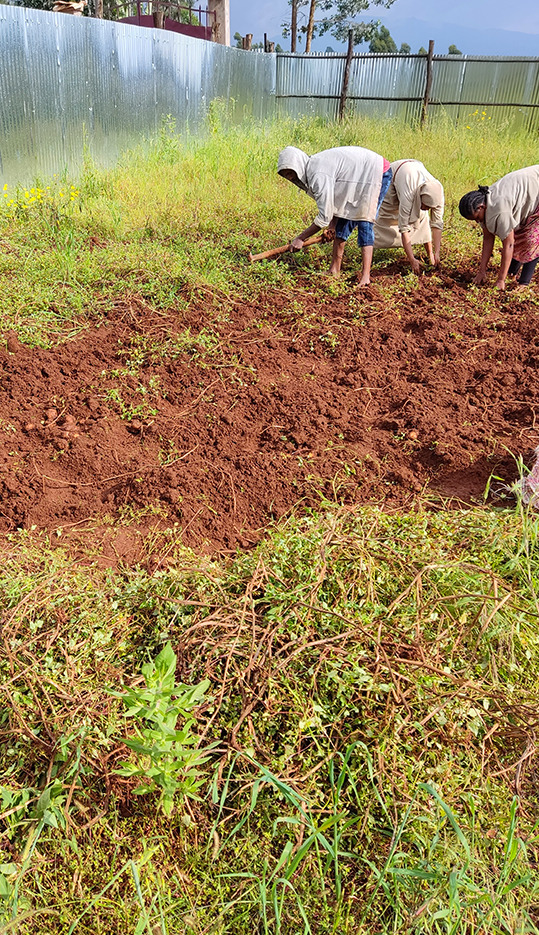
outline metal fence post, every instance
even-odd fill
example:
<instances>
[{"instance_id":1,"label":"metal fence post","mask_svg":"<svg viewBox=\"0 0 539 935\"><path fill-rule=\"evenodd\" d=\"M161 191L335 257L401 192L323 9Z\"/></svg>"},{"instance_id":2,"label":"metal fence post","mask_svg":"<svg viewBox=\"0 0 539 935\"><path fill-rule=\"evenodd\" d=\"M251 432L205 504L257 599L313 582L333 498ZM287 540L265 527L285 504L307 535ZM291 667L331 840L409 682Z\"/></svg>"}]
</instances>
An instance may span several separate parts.
<instances>
[{"instance_id":1,"label":"metal fence post","mask_svg":"<svg viewBox=\"0 0 539 935\"><path fill-rule=\"evenodd\" d=\"M432 82L432 66L434 50L434 40L429 40L429 45L427 59L426 81L421 116L421 128L423 128L426 118Z\"/></svg>"}]
</instances>

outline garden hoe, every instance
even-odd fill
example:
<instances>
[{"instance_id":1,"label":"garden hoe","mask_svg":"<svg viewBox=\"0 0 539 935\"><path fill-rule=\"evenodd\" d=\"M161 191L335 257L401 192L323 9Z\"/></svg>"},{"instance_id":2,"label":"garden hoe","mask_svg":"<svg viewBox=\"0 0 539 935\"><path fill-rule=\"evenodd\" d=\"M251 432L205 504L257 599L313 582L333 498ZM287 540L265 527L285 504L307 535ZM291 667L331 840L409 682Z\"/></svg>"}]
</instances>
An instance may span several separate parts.
<instances>
[{"instance_id":1,"label":"garden hoe","mask_svg":"<svg viewBox=\"0 0 539 935\"><path fill-rule=\"evenodd\" d=\"M290 243L273 249L256 254L249 253L249 260L252 262L281 255L289 251L290 247ZM329 228L305 240L303 244L303 248L318 243L328 242L334 239L334 231Z\"/></svg>"}]
</instances>

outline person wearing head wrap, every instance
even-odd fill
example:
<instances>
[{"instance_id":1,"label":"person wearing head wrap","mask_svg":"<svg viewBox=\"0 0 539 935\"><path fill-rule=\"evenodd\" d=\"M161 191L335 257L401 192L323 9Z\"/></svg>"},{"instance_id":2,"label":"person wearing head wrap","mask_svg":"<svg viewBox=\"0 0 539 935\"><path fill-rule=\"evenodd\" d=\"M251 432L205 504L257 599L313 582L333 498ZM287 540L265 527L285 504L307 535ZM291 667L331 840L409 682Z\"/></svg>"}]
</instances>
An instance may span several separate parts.
<instances>
[{"instance_id":1,"label":"person wearing head wrap","mask_svg":"<svg viewBox=\"0 0 539 935\"><path fill-rule=\"evenodd\" d=\"M442 184L428 172L424 165L417 159L402 159L391 163L392 180L382 204L374 227L375 241L374 248L388 248L402 246L414 272L419 274L420 264L413 251L413 246L425 243L430 263L436 267L439 263L443 225L444 193Z\"/></svg>"},{"instance_id":2,"label":"person wearing head wrap","mask_svg":"<svg viewBox=\"0 0 539 935\"><path fill-rule=\"evenodd\" d=\"M283 177L292 182L316 201L319 212L312 224L293 239L289 248L294 251L301 249L305 240L323 228L333 229L335 233L330 274L339 276L346 241L353 231L357 229L358 243L362 252L362 270L359 285L369 285L374 243L374 223L381 203L391 180L391 170L388 161L378 154L362 147L339 147L323 151L310 157L301 150L289 145L279 155L277 171Z\"/></svg>"},{"instance_id":3,"label":"person wearing head wrap","mask_svg":"<svg viewBox=\"0 0 539 935\"><path fill-rule=\"evenodd\" d=\"M530 283L539 258L539 164L508 173L491 186L481 186L475 191L469 192L462 197L459 204L459 211L464 218L478 222L483 227L483 245L479 269L474 279L477 286L486 280L488 264L492 254L496 236L502 241L502 255L497 281L497 289L505 289L507 275L515 276L520 272L518 283L523 286Z\"/></svg>"}]
</instances>

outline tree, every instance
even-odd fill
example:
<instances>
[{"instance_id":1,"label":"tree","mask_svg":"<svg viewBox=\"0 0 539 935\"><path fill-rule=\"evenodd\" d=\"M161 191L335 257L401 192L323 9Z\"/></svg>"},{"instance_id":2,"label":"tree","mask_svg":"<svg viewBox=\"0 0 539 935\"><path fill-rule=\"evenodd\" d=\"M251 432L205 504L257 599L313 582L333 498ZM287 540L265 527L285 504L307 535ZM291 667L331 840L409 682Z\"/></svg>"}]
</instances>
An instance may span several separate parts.
<instances>
[{"instance_id":1,"label":"tree","mask_svg":"<svg viewBox=\"0 0 539 935\"><path fill-rule=\"evenodd\" d=\"M400 49L399 48L399 53L405 55L409 55L411 52L411 47L410 45L406 43L402 43Z\"/></svg>"},{"instance_id":2,"label":"tree","mask_svg":"<svg viewBox=\"0 0 539 935\"><path fill-rule=\"evenodd\" d=\"M306 33L306 39L305 52L308 53L311 51L311 44L314 32L315 16L315 12L316 8L317 0L310 0L309 15Z\"/></svg>"},{"instance_id":3,"label":"tree","mask_svg":"<svg viewBox=\"0 0 539 935\"><path fill-rule=\"evenodd\" d=\"M290 52L297 52L298 32L298 15L300 8L305 6L309 0L288 0L291 10L290 22L285 22L281 24L282 28L282 35L286 38L290 37L291 41ZM302 31L305 32L305 26ZM301 37L299 37L299 41L301 41Z\"/></svg>"},{"instance_id":4,"label":"tree","mask_svg":"<svg viewBox=\"0 0 539 935\"><path fill-rule=\"evenodd\" d=\"M48 11L52 11L53 4L54 0L24 0L24 2L21 0L15 0L14 5L19 6L23 6L26 8L36 9Z\"/></svg>"},{"instance_id":5,"label":"tree","mask_svg":"<svg viewBox=\"0 0 539 935\"><path fill-rule=\"evenodd\" d=\"M420 55L426 55L428 54L426 49L422 46L419 49L417 54Z\"/></svg>"},{"instance_id":6,"label":"tree","mask_svg":"<svg viewBox=\"0 0 539 935\"><path fill-rule=\"evenodd\" d=\"M385 26L381 26L371 40L369 44L369 51L372 53L394 53L398 52L396 44L390 34L389 30Z\"/></svg>"},{"instance_id":7,"label":"tree","mask_svg":"<svg viewBox=\"0 0 539 935\"><path fill-rule=\"evenodd\" d=\"M298 6L298 0L290 0L292 9L291 12L291 24L290 28L291 40L291 51L296 53L297 47L297 28Z\"/></svg>"},{"instance_id":8,"label":"tree","mask_svg":"<svg viewBox=\"0 0 539 935\"><path fill-rule=\"evenodd\" d=\"M459 56L463 54L457 47L456 45L452 44L451 44L448 49L448 55L459 55Z\"/></svg>"},{"instance_id":9,"label":"tree","mask_svg":"<svg viewBox=\"0 0 539 935\"><path fill-rule=\"evenodd\" d=\"M395 0L288 0L291 7L291 22L282 23L284 37L291 36L293 42L294 16L303 18L303 22L297 29L306 36L306 51L310 49L313 36L321 36L328 33L339 41L346 41L350 30L352 31L354 44L370 41L376 33L379 25L378 21L362 22L356 18L374 6L381 6L388 9ZM301 8L308 7L307 15ZM321 16L317 19L317 14L327 14Z\"/></svg>"}]
</instances>

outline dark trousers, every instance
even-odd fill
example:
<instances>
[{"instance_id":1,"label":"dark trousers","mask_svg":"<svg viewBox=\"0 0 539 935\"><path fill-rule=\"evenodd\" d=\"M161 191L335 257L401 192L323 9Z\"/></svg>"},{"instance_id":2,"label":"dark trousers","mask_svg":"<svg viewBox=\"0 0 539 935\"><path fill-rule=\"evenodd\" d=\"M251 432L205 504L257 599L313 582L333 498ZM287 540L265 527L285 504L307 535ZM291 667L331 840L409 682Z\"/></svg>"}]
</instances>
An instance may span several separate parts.
<instances>
[{"instance_id":1,"label":"dark trousers","mask_svg":"<svg viewBox=\"0 0 539 935\"><path fill-rule=\"evenodd\" d=\"M518 280L519 284L526 285L530 283L535 270L536 266L539 261L539 257L534 260L521 264L517 259L512 259L507 275L516 276L520 269L521 270L520 275Z\"/></svg>"}]
</instances>

